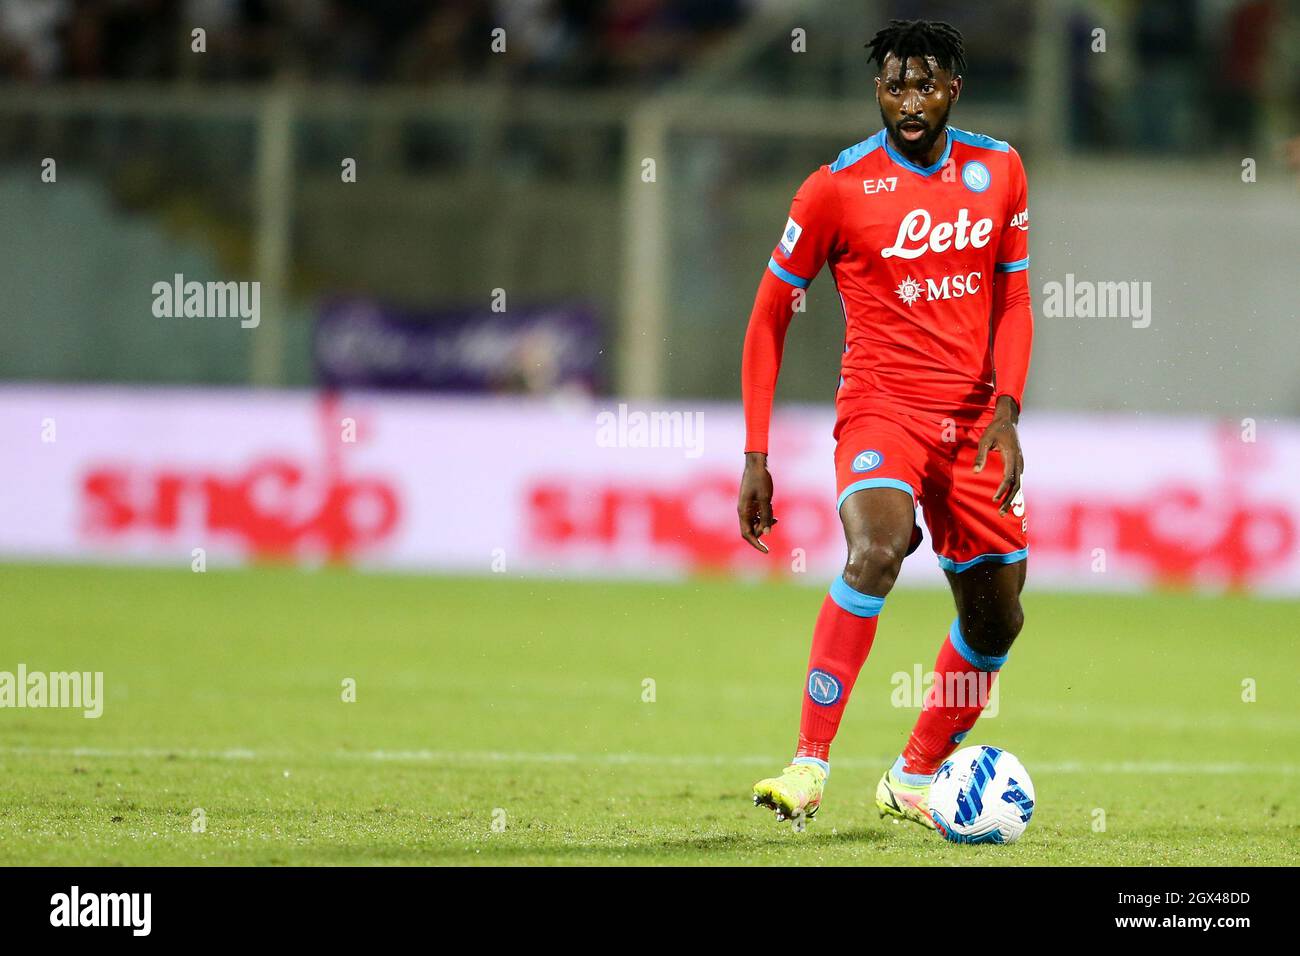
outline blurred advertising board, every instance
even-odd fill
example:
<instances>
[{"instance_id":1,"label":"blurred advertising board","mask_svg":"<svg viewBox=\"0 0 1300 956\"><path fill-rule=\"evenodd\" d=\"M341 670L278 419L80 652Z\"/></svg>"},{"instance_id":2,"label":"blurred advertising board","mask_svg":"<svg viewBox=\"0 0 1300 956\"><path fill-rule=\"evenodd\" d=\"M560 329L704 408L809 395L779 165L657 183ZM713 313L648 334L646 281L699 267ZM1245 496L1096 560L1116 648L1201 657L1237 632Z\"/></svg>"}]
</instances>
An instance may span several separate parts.
<instances>
[{"instance_id":1,"label":"blurred advertising board","mask_svg":"<svg viewBox=\"0 0 1300 956\"><path fill-rule=\"evenodd\" d=\"M581 305L570 304L547 307L511 307L508 312L478 309L432 312L403 310L363 298L332 299L322 306L313 329L312 349L317 381L327 388L506 393L548 393L561 388L592 395L600 384L601 332L594 310Z\"/></svg>"},{"instance_id":2,"label":"blurred advertising board","mask_svg":"<svg viewBox=\"0 0 1300 956\"><path fill-rule=\"evenodd\" d=\"M743 423L738 406L723 404L656 407L584 398L453 397L410 394L0 386L0 442L7 464L0 529L0 558L190 565L196 548L215 566L258 561L344 562L363 567L463 573L670 578L696 573L787 576L824 586L843 564L844 545L834 506L830 407L782 407L773 422L771 456L780 524L764 557L738 538L735 500L742 459ZM1032 587L1131 590L1158 585L1300 594L1300 422L1228 423L1191 419L1029 413L1021 424ZM939 585L943 579L927 543L903 565L902 584Z\"/></svg>"}]
</instances>

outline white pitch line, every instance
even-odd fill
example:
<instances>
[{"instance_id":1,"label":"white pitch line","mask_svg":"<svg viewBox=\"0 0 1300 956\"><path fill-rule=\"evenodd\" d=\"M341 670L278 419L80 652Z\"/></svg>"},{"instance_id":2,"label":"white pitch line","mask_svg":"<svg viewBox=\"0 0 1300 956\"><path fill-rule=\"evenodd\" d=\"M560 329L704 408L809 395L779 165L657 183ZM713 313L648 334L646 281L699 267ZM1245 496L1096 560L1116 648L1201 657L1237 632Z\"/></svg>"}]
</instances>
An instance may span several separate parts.
<instances>
[{"instance_id":1,"label":"white pitch line","mask_svg":"<svg viewBox=\"0 0 1300 956\"><path fill-rule=\"evenodd\" d=\"M554 764L694 766L750 766L779 768L782 757L775 755L662 755L643 753L594 753L420 750L336 751L328 754L298 753L287 751L256 751L246 748L211 750L148 748L66 748L0 747L0 754L15 756L44 756L77 758L176 759L232 761L282 761L310 760L325 756L334 759L368 762L527 764ZM1291 776L1300 773L1300 766L1289 764L1253 764L1229 762L1129 761L1034 762L1035 773L1090 774L1280 775ZM836 758L834 766L850 769L878 768L892 762L892 756L873 758Z\"/></svg>"}]
</instances>

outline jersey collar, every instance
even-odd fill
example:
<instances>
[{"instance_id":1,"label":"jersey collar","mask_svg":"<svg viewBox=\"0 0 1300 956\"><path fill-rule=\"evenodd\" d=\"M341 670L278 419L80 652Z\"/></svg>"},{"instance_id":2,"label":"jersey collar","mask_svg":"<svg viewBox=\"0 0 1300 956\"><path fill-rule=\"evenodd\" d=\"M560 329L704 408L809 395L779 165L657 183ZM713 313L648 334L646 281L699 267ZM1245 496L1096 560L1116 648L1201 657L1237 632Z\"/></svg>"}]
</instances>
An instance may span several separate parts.
<instances>
[{"instance_id":1,"label":"jersey collar","mask_svg":"<svg viewBox=\"0 0 1300 956\"><path fill-rule=\"evenodd\" d=\"M944 133L946 142L942 155L935 163L927 167L920 166L908 160L894 148L889 138L887 130L882 130L881 133L887 154L892 162L906 169L923 176L929 176L941 169L948 160L952 151L953 137L949 128L945 127Z\"/></svg>"}]
</instances>

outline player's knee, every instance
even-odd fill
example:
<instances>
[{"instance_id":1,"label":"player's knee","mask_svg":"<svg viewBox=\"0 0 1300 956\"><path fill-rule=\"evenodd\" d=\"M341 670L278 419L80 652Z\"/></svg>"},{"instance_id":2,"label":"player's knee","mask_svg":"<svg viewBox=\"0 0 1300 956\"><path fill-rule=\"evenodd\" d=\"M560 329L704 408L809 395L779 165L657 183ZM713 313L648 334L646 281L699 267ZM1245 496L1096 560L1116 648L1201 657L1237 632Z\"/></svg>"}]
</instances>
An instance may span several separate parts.
<instances>
[{"instance_id":1,"label":"player's knee","mask_svg":"<svg viewBox=\"0 0 1300 956\"><path fill-rule=\"evenodd\" d=\"M859 592L882 597L889 592L897 578L906 550L885 542L870 542L868 543L851 545L843 574L844 582Z\"/></svg>"},{"instance_id":2,"label":"player's knee","mask_svg":"<svg viewBox=\"0 0 1300 956\"><path fill-rule=\"evenodd\" d=\"M978 616L971 616L963 624L963 636L973 648L981 653L997 656L1005 655L1021 631L1024 623L1024 615L1022 607L1018 601L1013 604L986 611Z\"/></svg>"}]
</instances>

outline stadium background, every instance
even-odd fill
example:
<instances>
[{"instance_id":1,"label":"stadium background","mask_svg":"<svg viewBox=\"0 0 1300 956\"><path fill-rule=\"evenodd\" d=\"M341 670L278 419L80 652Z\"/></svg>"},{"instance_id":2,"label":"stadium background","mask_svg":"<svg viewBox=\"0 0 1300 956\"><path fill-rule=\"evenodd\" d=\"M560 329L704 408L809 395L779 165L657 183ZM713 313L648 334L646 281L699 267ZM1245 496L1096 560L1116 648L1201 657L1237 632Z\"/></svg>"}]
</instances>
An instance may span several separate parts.
<instances>
[{"instance_id":1,"label":"stadium background","mask_svg":"<svg viewBox=\"0 0 1300 956\"><path fill-rule=\"evenodd\" d=\"M949 19L967 34L967 84L953 124L1009 140L1025 157L1031 192L1036 340L1023 426L1031 525L1030 622L1042 634L1042 673L1085 640L1115 651L1094 666L1108 676L1083 703L1047 692L1020 713L1067 721L1069 732L1024 733L1027 765L1077 781L1078 765L1235 773L1277 770L1267 825L1294 834L1297 596L1300 593L1300 376L1296 374L1296 249L1300 247L1300 10L1285 2L0 2L0 446L7 464L0 546L6 607L0 670L22 662L106 672L109 703L100 721L0 713L0 761L22 783L1 812L13 860L194 861L182 835L127 839L95 817L96 797L69 795L59 774L89 753L99 766L165 779L150 754L182 754L165 780L178 789L207 786L240 803L223 754L249 752L248 763L323 760L341 822L373 781L357 754L387 754L414 773L469 761L519 792L516 774L552 775L599 752L604 779L583 781L611 805L632 790L653 796L663 771L701 773L721 760L741 798L762 754L774 770L793 729L798 677L820 590L843 561L831 503L830 402L844 321L829 282L815 282L784 361L772 445L780 527L773 557L750 553L735 531L740 341L757 282L795 188L814 169L880 126L862 44L890 15ZM379 860L553 862L565 828L510 850L465 845L459 819L500 807L519 814L499 791L450 798L452 815L431 827L409 778L410 833L399 819ZM932 555L905 564L895 666L928 666L948 611ZM160 318L153 313L154 283L184 280L260 283L260 323L245 329L238 317ZM1151 283L1150 325L1132 315L1093 318L1043 315L1046 282ZM888 706L889 651L845 732L865 779L908 723ZM787 859L746 838L726 846L672 839L679 820L668 791L655 830L630 860ZM638 447L636 436L601 437L602 414L677 413L672 448ZM210 859L267 862L355 859L259 849L256 820ZM313 709L352 671L367 670L370 717ZM1245 860L1271 841L1243 829L1225 858ZM676 675L673 704L645 700L645 682ZM592 835L575 861L624 859ZM1243 681L1272 675L1271 696L1245 703ZM716 753L696 739L699 720L722 720ZM728 661L760 656L762 673L728 671ZM327 841L368 845L344 821ZM1218 677L1218 704L1201 698L1201 674ZM41 807L81 818L91 840Z\"/></svg>"}]
</instances>

